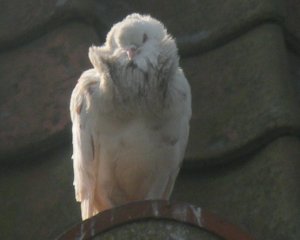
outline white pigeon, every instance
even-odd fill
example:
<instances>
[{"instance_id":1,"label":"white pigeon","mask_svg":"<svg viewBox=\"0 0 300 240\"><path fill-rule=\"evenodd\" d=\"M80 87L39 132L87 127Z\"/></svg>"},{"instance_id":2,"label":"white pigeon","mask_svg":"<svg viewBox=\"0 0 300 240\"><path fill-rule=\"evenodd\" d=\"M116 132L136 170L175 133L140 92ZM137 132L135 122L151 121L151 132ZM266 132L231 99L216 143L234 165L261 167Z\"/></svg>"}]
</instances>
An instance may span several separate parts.
<instances>
[{"instance_id":1,"label":"white pigeon","mask_svg":"<svg viewBox=\"0 0 300 240\"><path fill-rule=\"evenodd\" d=\"M103 46L99 47L92 46L89 50L89 58L94 68L83 72L71 96L70 110L72 118L74 183L76 198L81 204L82 219L86 219L104 210L133 201L153 199L169 199L184 156L189 134L189 123L191 116L191 96L190 87L179 64L177 49L174 39L170 36L162 23L147 15L142 15L134 13L112 27Z\"/></svg>"}]
</instances>

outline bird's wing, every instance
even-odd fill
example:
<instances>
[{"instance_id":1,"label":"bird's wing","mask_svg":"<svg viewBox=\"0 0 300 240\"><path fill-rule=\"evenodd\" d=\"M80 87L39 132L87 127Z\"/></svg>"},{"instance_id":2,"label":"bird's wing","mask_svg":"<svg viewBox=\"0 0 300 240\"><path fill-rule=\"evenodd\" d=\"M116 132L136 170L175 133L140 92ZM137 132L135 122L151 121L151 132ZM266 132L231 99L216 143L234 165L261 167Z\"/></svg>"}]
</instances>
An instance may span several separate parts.
<instances>
[{"instance_id":1,"label":"bird's wing","mask_svg":"<svg viewBox=\"0 0 300 240\"><path fill-rule=\"evenodd\" d=\"M90 105L91 97L88 89L95 84L95 80L92 76L92 72L87 72L82 75L73 91L71 98L70 107L71 117L73 125L72 127L73 141L73 153L74 183L76 199L77 201L81 202L81 208L82 218L85 219L92 216L95 211L94 200L97 170L96 166L97 164L97 159L95 159L95 138L92 131L93 121L95 121L91 115L92 110Z\"/></svg>"},{"instance_id":2,"label":"bird's wing","mask_svg":"<svg viewBox=\"0 0 300 240\"><path fill-rule=\"evenodd\" d=\"M171 131L171 135L175 133L175 139L178 138L177 151L178 164L176 168L171 172L166 185L164 194L165 198L169 198L172 192L177 176L182 164L184 157L188 141L190 125L189 124L192 115L191 102L191 90L188 82L186 78L183 73L183 71L179 69L176 74L172 83L170 87L174 101L174 109L175 116L173 120L169 125L169 129L174 129Z\"/></svg>"}]
</instances>

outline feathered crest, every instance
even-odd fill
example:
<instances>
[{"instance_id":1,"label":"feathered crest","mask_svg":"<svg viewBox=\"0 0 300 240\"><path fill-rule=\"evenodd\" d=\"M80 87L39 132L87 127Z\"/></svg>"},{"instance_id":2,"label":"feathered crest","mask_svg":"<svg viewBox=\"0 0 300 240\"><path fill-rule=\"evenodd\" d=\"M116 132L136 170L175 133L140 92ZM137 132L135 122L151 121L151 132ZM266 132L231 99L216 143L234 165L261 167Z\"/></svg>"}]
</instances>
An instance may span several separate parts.
<instances>
[{"instance_id":1,"label":"feathered crest","mask_svg":"<svg viewBox=\"0 0 300 240\"><path fill-rule=\"evenodd\" d=\"M91 62L94 67L100 75L104 75L105 78L110 78L109 64L110 60L109 56L107 52L107 51L100 47L92 46L89 48L89 52L88 55Z\"/></svg>"}]
</instances>

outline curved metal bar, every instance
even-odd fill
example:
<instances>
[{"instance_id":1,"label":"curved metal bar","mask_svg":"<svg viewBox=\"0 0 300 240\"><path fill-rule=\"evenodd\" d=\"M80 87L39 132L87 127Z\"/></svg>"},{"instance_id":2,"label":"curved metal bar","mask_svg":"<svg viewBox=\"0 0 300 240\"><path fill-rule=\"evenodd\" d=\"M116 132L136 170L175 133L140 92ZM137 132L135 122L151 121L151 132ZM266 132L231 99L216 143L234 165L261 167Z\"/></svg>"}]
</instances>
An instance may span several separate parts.
<instances>
[{"instance_id":1,"label":"curved metal bar","mask_svg":"<svg viewBox=\"0 0 300 240\"><path fill-rule=\"evenodd\" d=\"M222 238L226 240L255 240L250 235L236 226L218 218L216 215L193 205L185 203L172 202L161 200L148 200L144 201L134 202L105 211L91 218L84 221L80 224L75 226L60 236L58 240L82 239L83 240L90 239L98 234L127 223L148 219L173 220L184 224L188 224L202 229Z\"/></svg>"}]
</instances>

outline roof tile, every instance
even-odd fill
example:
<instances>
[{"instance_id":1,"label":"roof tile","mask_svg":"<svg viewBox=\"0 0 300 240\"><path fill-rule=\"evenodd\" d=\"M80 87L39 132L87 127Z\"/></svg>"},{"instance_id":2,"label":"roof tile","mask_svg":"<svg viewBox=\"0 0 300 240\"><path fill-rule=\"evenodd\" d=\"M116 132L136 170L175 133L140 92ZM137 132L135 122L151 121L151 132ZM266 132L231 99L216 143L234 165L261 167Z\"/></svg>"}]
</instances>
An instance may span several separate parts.
<instances>
[{"instance_id":1,"label":"roof tile","mask_svg":"<svg viewBox=\"0 0 300 240\"><path fill-rule=\"evenodd\" d=\"M184 59L182 62L183 68L192 86L193 102L193 113L190 140L186 157L190 159L208 160L231 157L240 151L244 154L276 135L286 133L292 129L300 129L300 115L292 82L290 81L285 47L282 32L279 26L271 24L266 24L258 27L225 45L207 53L196 57Z\"/></svg>"},{"instance_id":2,"label":"roof tile","mask_svg":"<svg viewBox=\"0 0 300 240\"><path fill-rule=\"evenodd\" d=\"M68 108L71 92L76 82L82 71L86 69L90 65L87 58L87 50L92 41L97 42L97 37L94 31L86 25L80 24L69 24L56 30L29 44L20 48L4 53L0 55L0 80L1 84L0 95L0 144L1 160L10 155L29 153L30 151L38 153L41 149L45 149L49 148L49 143L56 145L59 141L51 139L55 135L62 132L68 125L70 121Z\"/></svg>"},{"instance_id":3,"label":"roof tile","mask_svg":"<svg viewBox=\"0 0 300 240\"><path fill-rule=\"evenodd\" d=\"M194 172L184 172L177 180L173 194L173 198L179 201L185 201L198 204L202 207L215 212L220 216L228 218L230 222L240 225L249 231L257 239L270 239L274 240L291 239L295 240L299 238L300 234L299 221L300 212L299 205L299 185L300 177L299 173L300 163L300 142L298 138L294 137L283 137L275 140L259 151L249 157L239 159L239 163L230 164L226 167L218 167L210 169L198 170Z\"/></svg>"}]
</instances>

